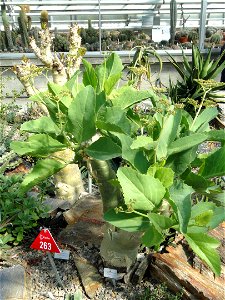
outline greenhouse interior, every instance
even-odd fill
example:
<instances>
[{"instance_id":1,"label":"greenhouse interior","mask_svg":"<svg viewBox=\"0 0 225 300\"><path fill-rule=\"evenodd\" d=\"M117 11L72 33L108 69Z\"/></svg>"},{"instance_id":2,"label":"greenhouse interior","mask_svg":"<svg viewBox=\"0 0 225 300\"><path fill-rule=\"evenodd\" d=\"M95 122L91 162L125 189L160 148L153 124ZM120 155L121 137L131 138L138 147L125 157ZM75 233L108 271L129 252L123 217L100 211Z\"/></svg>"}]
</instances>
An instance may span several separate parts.
<instances>
[{"instance_id":1,"label":"greenhouse interior","mask_svg":"<svg viewBox=\"0 0 225 300\"><path fill-rule=\"evenodd\" d=\"M0 0L1 7L0 22L0 300L224 300L225 258L225 80L225 0Z\"/></svg>"},{"instance_id":2,"label":"greenhouse interior","mask_svg":"<svg viewBox=\"0 0 225 300\"><path fill-rule=\"evenodd\" d=\"M26 40L24 41L23 35L34 36L38 39L38 31L45 21L54 35L54 47L55 51L65 52L68 51L68 29L71 24L77 23L81 29L82 44L90 51L123 51L130 50L137 46L145 45L154 47L156 49L180 49L180 45L184 48L190 49L192 43L198 43L201 50L211 47L220 47L224 40L225 14L225 4L223 0L200 0L192 1L188 0L176 1L176 7L172 8L170 5L170 0L143 0L135 1L131 0L121 1L95 0L71 1L67 0L61 1L58 0L54 1L49 0L31 1L19 0L21 1L1 1L2 12L0 20L1 30L1 51L18 51L29 50ZM3 19L7 18L11 30L14 48L11 49L4 37L5 32ZM175 31L172 43L171 42L171 24ZM26 25L21 24L21 18L25 20ZM27 29L24 33L22 28Z\"/></svg>"}]
</instances>

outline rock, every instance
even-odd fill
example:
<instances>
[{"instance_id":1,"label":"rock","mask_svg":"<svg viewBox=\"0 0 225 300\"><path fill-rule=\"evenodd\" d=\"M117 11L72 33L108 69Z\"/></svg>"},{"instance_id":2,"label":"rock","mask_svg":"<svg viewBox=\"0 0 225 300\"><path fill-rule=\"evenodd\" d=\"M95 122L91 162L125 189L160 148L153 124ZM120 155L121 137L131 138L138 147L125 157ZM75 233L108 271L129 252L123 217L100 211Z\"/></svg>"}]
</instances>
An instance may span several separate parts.
<instances>
[{"instance_id":1,"label":"rock","mask_svg":"<svg viewBox=\"0 0 225 300\"><path fill-rule=\"evenodd\" d=\"M25 270L21 265L15 265L15 266L8 268L4 268L0 270L0 281L1 285L0 292L0 299L3 300L29 300L32 298L28 294L27 284L27 280Z\"/></svg>"},{"instance_id":2,"label":"rock","mask_svg":"<svg viewBox=\"0 0 225 300\"><path fill-rule=\"evenodd\" d=\"M82 196L72 208L67 211L63 213L64 217L68 224L73 224L77 222L81 219L83 218L93 219L101 221L103 221L103 210L102 201L100 197L98 197L88 194Z\"/></svg>"},{"instance_id":3,"label":"rock","mask_svg":"<svg viewBox=\"0 0 225 300\"><path fill-rule=\"evenodd\" d=\"M186 244L182 242L179 242L176 247L168 246L166 249L167 252L162 254L158 253L153 255L153 261L150 267L150 271L153 278L157 278L161 281L164 281L172 291L177 292L183 290L183 299L219 300L224 299L225 294L224 285L225 272L224 257L224 245L221 245L218 250L220 254L222 263L222 273L220 277L215 277L212 271L197 258ZM220 239L222 241L224 238L224 223L217 228L213 230L210 234L215 237Z\"/></svg>"},{"instance_id":4,"label":"rock","mask_svg":"<svg viewBox=\"0 0 225 300\"><path fill-rule=\"evenodd\" d=\"M75 254L74 255L74 261L80 277L85 291L88 297L92 299L96 294L99 289L103 287L103 282L100 274L99 274L97 269L84 258L81 257Z\"/></svg>"},{"instance_id":5,"label":"rock","mask_svg":"<svg viewBox=\"0 0 225 300\"><path fill-rule=\"evenodd\" d=\"M94 196L88 194L82 197L77 204L76 204L69 210L63 213L64 217L69 224L60 234L58 238L62 243L67 244L73 247L79 246L87 243L92 244L98 247L102 241L104 228L103 213L102 200Z\"/></svg>"}]
</instances>

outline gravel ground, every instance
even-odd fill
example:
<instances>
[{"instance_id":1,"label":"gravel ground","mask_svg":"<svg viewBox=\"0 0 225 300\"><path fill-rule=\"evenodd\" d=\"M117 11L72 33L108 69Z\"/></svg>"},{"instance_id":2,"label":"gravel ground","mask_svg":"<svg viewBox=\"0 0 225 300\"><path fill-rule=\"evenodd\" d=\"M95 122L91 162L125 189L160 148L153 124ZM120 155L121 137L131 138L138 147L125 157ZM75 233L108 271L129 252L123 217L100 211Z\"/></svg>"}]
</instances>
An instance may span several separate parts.
<instances>
[{"instance_id":1,"label":"gravel ground","mask_svg":"<svg viewBox=\"0 0 225 300\"><path fill-rule=\"evenodd\" d=\"M90 299L85 295L73 258L73 254L77 254L85 258L88 258L98 269L103 279L103 265L97 248L90 245L87 245L76 249L64 248L70 250L70 258L68 261L64 260L55 259L55 264L61 279L65 286L65 290L59 286L48 258L46 254L39 251L29 249L27 245L16 247L7 251L8 258L8 262L4 261L0 262L0 268L10 266L16 263L21 263L25 268L27 272L29 280L29 284L28 285L31 291L32 297L33 300L55 299L59 300L64 299L66 293L73 294L78 291L82 291L82 299ZM144 299L139 297L144 294L147 288L152 291L157 287L157 283L149 278L145 278L140 284L135 286L126 284L122 281L118 281L114 284L108 279L104 279L103 287L98 290L96 296L92 299L97 300L108 300L112 299L119 300L131 300Z\"/></svg>"}]
</instances>

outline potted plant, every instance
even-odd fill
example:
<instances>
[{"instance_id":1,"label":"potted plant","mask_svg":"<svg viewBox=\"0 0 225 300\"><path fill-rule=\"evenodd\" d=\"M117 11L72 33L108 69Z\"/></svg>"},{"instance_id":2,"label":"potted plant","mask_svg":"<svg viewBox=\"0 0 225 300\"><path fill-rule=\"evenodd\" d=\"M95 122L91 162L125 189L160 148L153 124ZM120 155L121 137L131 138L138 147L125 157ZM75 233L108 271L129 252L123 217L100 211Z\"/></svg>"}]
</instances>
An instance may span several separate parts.
<instances>
[{"instance_id":1,"label":"potted plant","mask_svg":"<svg viewBox=\"0 0 225 300\"><path fill-rule=\"evenodd\" d=\"M180 33L179 41L180 43L184 43L188 42L188 32L186 30L182 30Z\"/></svg>"}]
</instances>

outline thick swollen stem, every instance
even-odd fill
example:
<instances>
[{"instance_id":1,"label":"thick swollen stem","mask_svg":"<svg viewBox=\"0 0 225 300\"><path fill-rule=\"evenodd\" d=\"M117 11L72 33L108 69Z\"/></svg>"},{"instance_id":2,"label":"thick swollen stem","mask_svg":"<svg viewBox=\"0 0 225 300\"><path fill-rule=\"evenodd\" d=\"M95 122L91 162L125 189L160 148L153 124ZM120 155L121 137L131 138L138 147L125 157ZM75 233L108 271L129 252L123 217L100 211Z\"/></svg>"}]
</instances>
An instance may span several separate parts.
<instances>
[{"instance_id":1,"label":"thick swollen stem","mask_svg":"<svg viewBox=\"0 0 225 300\"><path fill-rule=\"evenodd\" d=\"M103 211L105 212L112 208L116 208L117 206L122 205L122 196L118 187L111 184L110 180L116 179L116 175L111 166L109 161L104 161L91 159L90 161L92 176L94 177L98 184L99 189L103 203Z\"/></svg>"},{"instance_id":2,"label":"thick swollen stem","mask_svg":"<svg viewBox=\"0 0 225 300\"><path fill-rule=\"evenodd\" d=\"M67 166L60 171L54 175L54 181L56 189L56 196L57 198L67 200L71 205L72 206L76 201L84 190L81 175L79 168L77 164L68 164ZM74 152L69 149L68 149L54 153L54 157L58 157L61 161L62 158L65 162L69 163L73 160L74 156Z\"/></svg>"}]
</instances>

